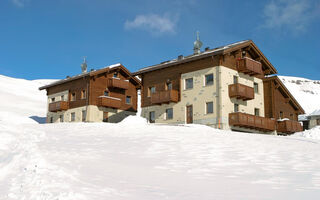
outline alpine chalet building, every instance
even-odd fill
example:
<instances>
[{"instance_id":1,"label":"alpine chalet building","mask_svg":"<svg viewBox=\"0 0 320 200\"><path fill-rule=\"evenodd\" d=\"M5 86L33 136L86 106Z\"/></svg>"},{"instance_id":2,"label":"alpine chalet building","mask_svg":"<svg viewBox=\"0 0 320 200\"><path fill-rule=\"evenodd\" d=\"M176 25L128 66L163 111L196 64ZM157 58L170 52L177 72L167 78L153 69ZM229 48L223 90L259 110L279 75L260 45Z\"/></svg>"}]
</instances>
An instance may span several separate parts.
<instances>
[{"instance_id":1,"label":"alpine chalet building","mask_svg":"<svg viewBox=\"0 0 320 200\"><path fill-rule=\"evenodd\" d=\"M141 95L141 103L142 111L141 115L149 120L149 122L175 124L192 123L208 125L216 128L250 132L271 133L276 133L280 119L283 115L279 116L277 112L281 113L278 107L271 113L270 106L278 105L280 101L287 106L285 112L290 118L290 124L295 126L288 131L288 126L277 132L284 134L295 132L301 129L301 125L297 121L298 114L305 113L301 107L283 85L280 86L281 91L285 98L272 99L276 96L270 90L278 89L279 85L268 89L275 80L266 81L266 77L277 74L277 70L250 39L213 49L206 48L202 53L200 50L202 44L198 37L194 44L194 54L186 57L180 55L175 59L141 69L133 74L140 76L142 82Z\"/></svg>"},{"instance_id":2,"label":"alpine chalet building","mask_svg":"<svg viewBox=\"0 0 320 200\"><path fill-rule=\"evenodd\" d=\"M137 111L137 90L140 89L141 85L140 81L131 75L131 74L123 65L119 64L112 65L98 70L93 70L87 73L87 65L85 61L82 65L82 73L78 75L54 82L48 85L38 88L41 90L46 89L48 100L47 123L66 122L118 122L130 115L135 115Z\"/></svg>"}]
</instances>

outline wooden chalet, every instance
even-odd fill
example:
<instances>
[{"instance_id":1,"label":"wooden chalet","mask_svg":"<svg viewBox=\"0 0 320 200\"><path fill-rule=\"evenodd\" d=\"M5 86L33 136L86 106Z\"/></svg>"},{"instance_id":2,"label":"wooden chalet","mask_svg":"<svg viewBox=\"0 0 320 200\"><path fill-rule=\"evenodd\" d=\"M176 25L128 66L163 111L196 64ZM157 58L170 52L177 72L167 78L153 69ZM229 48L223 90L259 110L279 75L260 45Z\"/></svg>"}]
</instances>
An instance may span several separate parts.
<instances>
[{"instance_id":1,"label":"wooden chalet","mask_svg":"<svg viewBox=\"0 0 320 200\"><path fill-rule=\"evenodd\" d=\"M47 91L48 99L48 108L47 121L52 123L55 122L70 122L77 121L94 122L103 121L116 122L120 121L127 116L135 114L137 110L137 90L140 89L141 85L140 81L136 78L121 64L116 64L97 70L93 70L89 72L85 71L81 74L61 80L39 88L41 90L45 89Z\"/></svg>"}]
</instances>

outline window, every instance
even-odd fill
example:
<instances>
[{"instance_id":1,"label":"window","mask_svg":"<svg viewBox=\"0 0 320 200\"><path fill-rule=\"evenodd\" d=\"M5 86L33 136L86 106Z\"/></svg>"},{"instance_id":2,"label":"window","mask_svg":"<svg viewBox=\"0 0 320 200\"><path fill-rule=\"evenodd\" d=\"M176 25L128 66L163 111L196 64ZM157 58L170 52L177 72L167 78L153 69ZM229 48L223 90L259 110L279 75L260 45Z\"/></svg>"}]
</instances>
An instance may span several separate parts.
<instances>
[{"instance_id":1,"label":"window","mask_svg":"<svg viewBox=\"0 0 320 200\"><path fill-rule=\"evenodd\" d=\"M155 113L156 112L152 111L150 112L149 113L149 122L151 123L155 123Z\"/></svg>"},{"instance_id":2,"label":"window","mask_svg":"<svg viewBox=\"0 0 320 200\"><path fill-rule=\"evenodd\" d=\"M61 95L61 101L64 101L64 95Z\"/></svg>"},{"instance_id":3,"label":"window","mask_svg":"<svg viewBox=\"0 0 320 200\"><path fill-rule=\"evenodd\" d=\"M239 105L238 104L234 104L234 112L239 112Z\"/></svg>"},{"instance_id":4,"label":"window","mask_svg":"<svg viewBox=\"0 0 320 200\"><path fill-rule=\"evenodd\" d=\"M317 119L317 125L320 125L320 119Z\"/></svg>"},{"instance_id":5,"label":"window","mask_svg":"<svg viewBox=\"0 0 320 200\"><path fill-rule=\"evenodd\" d=\"M104 96L109 96L109 91L104 91Z\"/></svg>"},{"instance_id":6,"label":"window","mask_svg":"<svg viewBox=\"0 0 320 200\"><path fill-rule=\"evenodd\" d=\"M64 122L64 115L61 115L59 116L60 122Z\"/></svg>"},{"instance_id":7,"label":"window","mask_svg":"<svg viewBox=\"0 0 320 200\"><path fill-rule=\"evenodd\" d=\"M148 90L148 97L152 96L150 95L156 92L155 87L153 86L151 87L149 87Z\"/></svg>"},{"instance_id":8,"label":"window","mask_svg":"<svg viewBox=\"0 0 320 200\"><path fill-rule=\"evenodd\" d=\"M257 108L254 109L255 116L260 116L260 110Z\"/></svg>"},{"instance_id":9,"label":"window","mask_svg":"<svg viewBox=\"0 0 320 200\"><path fill-rule=\"evenodd\" d=\"M209 75L205 75L205 86L212 85L213 85L213 74L207 74Z\"/></svg>"},{"instance_id":10,"label":"window","mask_svg":"<svg viewBox=\"0 0 320 200\"><path fill-rule=\"evenodd\" d=\"M73 93L71 95L71 101L75 101L76 99L76 95L77 94Z\"/></svg>"},{"instance_id":11,"label":"window","mask_svg":"<svg viewBox=\"0 0 320 200\"><path fill-rule=\"evenodd\" d=\"M51 98L51 102L55 102L55 98Z\"/></svg>"},{"instance_id":12,"label":"window","mask_svg":"<svg viewBox=\"0 0 320 200\"><path fill-rule=\"evenodd\" d=\"M86 90L82 90L81 93L81 99L85 99L86 97Z\"/></svg>"},{"instance_id":13,"label":"window","mask_svg":"<svg viewBox=\"0 0 320 200\"><path fill-rule=\"evenodd\" d=\"M50 123L53 123L53 117L50 117Z\"/></svg>"},{"instance_id":14,"label":"window","mask_svg":"<svg viewBox=\"0 0 320 200\"><path fill-rule=\"evenodd\" d=\"M74 122L75 120L75 112L71 113L71 121Z\"/></svg>"},{"instance_id":15,"label":"window","mask_svg":"<svg viewBox=\"0 0 320 200\"><path fill-rule=\"evenodd\" d=\"M257 93L259 92L258 85L258 83L254 83L254 92Z\"/></svg>"},{"instance_id":16,"label":"window","mask_svg":"<svg viewBox=\"0 0 320 200\"><path fill-rule=\"evenodd\" d=\"M166 119L168 120L169 119L173 119L173 108L168 108L170 109L166 109Z\"/></svg>"},{"instance_id":17,"label":"window","mask_svg":"<svg viewBox=\"0 0 320 200\"><path fill-rule=\"evenodd\" d=\"M131 96L126 96L126 104L131 104Z\"/></svg>"},{"instance_id":18,"label":"window","mask_svg":"<svg viewBox=\"0 0 320 200\"><path fill-rule=\"evenodd\" d=\"M238 83L238 76L233 76L233 82L234 84Z\"/></svg>"},{"instance_id":19,"label":"window","mask_svg":"<svg viewBox=\"0 0 320 200\"><path fill-rule=\"evenodd\" d=\"M206 105L206 114L212 114L213 112L213 102L207 102Z\"/></svg>"},{"instance_id":20,"label":"window","mask_svg":"<svg viewBox=\"0 0 320 200\"><path fill-rule=\"evenodd\" d=\"M170 82L166 83L166 90L172 90L172 84L173 83Z\"/></svg>"},{"instance_id":21,"label":"window","mask_svg":"<svg viewBox=\"0 0 320 200\"><path fill-rule=\"evenodd\" d=\"M85 122L86 120L86 110L83 110L82 113L82 122Z\"/></svg>"},{"instance_id":22,"label":"window","mask_svg":"<svg viewBox=\"0 0 320 200\"><path fill-rule=\"evenodd\" d=\"M193 78L187 78L189 79L185 79L185 89L192 89L193 87Z\"/></svg>"},{"instance_id":23,"label":"window","mask_svg":"<svg viewBox=\"0 0 320 200\"><path fill-rule=\"evenodd\" d=\"M115 72L113 75L114 78L117 78L118 76L118 72Z\"/></svg>"},{"instance_id":24,"label":"window","mask_svg":"<svg viewBox=\"0 0 320 200\"><path fill-rule=\"evenodd\" d=\"M280 115L279 115L282 120L283 117L283 113L284 112L280 111Z\"/></svg>"},{"instance_id":25,"label":"window","mask_svg":"<svg viewBox=\"0 0 320 200\"><path fill-rule=\"evenodd\" d=\"M293 118L293 114L291 112L290 117L291 118L289 119L294 120Z\"/></svg>"}]
</instances>

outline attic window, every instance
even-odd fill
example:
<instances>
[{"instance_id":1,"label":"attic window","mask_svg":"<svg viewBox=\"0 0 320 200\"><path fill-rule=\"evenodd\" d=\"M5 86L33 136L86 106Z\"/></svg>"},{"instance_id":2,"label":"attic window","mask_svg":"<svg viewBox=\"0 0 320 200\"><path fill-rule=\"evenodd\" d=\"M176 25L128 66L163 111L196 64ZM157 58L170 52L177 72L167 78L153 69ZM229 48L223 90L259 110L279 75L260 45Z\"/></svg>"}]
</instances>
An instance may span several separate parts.
<instances>
[{"instance_id":1,"label":"attic window","mask_svg":"<svg viewBox=\"0 0 320 200\"><path fill-rule=\"evenodd\" d=\"M118 72L115 72L113 75L114 78L117 78L118 76Z\"/></svg>"},{"instance_id":2,"label":"attic window","mask_svg":"<svg viewBox=\"0 0 320 200\"><path fill-rule=\"evenodd\" d=\"M104 91L104 96L109 96L109 91Z\"/></svg>"}]
</instances>

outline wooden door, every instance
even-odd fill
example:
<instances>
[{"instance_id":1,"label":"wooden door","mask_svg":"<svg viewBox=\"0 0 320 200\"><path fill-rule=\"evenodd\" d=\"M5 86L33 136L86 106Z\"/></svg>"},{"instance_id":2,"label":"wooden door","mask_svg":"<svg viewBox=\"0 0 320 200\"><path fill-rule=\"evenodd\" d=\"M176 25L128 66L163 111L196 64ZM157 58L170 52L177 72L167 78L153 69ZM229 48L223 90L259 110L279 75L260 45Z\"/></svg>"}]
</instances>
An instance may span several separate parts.
<instances>
[{"instance_id":1,"label":"wooden door","mask_svg":"<svg viewBox=\"0 0 320 200\"><path fill-rule=\"evenodd\" d=\"M187 118L187 123L190 124L188 123L193 123L193 107L194 106L190 105L185 108L187 108L186 112Z\"/></svg>"},{"instance_id":2,"label":"wooden door","mask_svg":"<svg viewBox=\"0 0 320 200\"><path fill-rule=\"evenodd\" d=\"M103 112L103 122L108 122L108 112Z\"/></svg>"}]
</instances>

